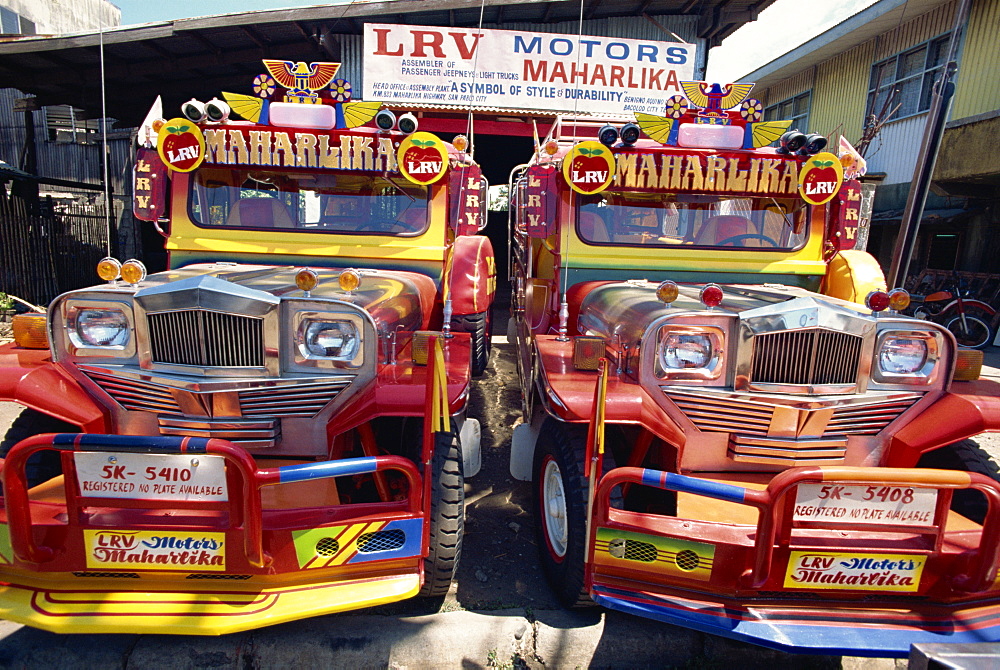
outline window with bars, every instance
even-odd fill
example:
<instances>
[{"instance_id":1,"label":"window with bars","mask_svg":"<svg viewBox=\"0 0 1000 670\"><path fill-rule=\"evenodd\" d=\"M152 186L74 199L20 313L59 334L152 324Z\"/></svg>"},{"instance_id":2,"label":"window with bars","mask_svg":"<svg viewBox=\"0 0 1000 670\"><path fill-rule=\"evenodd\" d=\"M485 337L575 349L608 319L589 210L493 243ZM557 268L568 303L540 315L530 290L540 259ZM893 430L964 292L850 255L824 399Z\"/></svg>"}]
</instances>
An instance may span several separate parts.
<instances>
[{"instance_id":1,"label":"window with bars","mask_svg":"<svg viewBox=\"0 0 1000 670\"><path fill-rule=\"evenodd\" d=\"M50 141L62 143L70 143L89 144L98 141L98 135L100 131L100 120L82 118L82 113L67 105L45 106L47 128Z\"/></svg>"},{"instance_id":2,"label":"window with bars","mask_svg":"<svg viewBox=\"0 0 1000 670\"><path fill-rule=\"evenodd\" d=\"M764 121L783 120L792 120L791 129L796 129L804 133L808 133L808 120L810 105L811 90L764 108Z\"/></svg>"},{"instance_id":3,"label":"window with bars","mask_svg":"<svg viewBox=\"0 0 1000 670\"><path fill-rule=\"evenodd\" d=\"M899 106L890 118L894 120L914 115L928 110L934 83L942 71L947 55L950 33L933 39L874 64L871 71L866 116L873 114L881 116Z\"/></svg>"},{"instance_id":4,"label":"window with bars","mask_svg":"<svg viewBox=\"0 0 1000 670\"><path fill-rule=\"evenodd\" d=\"M13 35L17 34L28 35L32 35L36 34L35 24L31 21L11 10L6 7L0 7L0 34L8 34Z\"/></svg>"}]
</instances>

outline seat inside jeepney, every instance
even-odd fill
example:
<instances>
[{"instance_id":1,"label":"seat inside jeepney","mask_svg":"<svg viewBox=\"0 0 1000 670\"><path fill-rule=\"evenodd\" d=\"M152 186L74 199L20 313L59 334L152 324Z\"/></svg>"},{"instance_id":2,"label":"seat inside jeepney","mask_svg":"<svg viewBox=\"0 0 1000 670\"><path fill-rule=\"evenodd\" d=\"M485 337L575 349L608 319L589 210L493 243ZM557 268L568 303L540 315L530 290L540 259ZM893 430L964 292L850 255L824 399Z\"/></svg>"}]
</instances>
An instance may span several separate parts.
<instances>
[{"instance_id":1,"label":"seat inside jeepney","mask_svg":"<svg viewBox=\"0 0 1000 670\"><path fill-rule=\"evenodd\" d=\"M719 245L723 244L741 246L746 245L732 239L753 233L751 220L743 216L726 214L714 216L708 219L702 227L697 236L695 243L701 245Z\"/></svg>"},{"instance_id":2,"label":"seat inside jeepney","mask_svg":"<svg viewBox=\"0 0 1000 670\"><path fill-rule=\"evenodd\" d=\"M582 238L589 241L600 243L607 243L611 241L606 223L600 215L594 212L581 211L579 214L579 231Z\"/></svg>"},{"instance_id":3,"label":"seat inside jeepney","mask_svg":"<svg viewBox=\"0 0 1000 670\"><path fill-rule=\"evenodd\" d=\"M237 201L230 212L226 222L226 226L257 228L272 228L289 229L295 227L295 223L285 205L277 199L272 197L256 197L252 198L244 198Z\"/></svg>"}]
</instances>

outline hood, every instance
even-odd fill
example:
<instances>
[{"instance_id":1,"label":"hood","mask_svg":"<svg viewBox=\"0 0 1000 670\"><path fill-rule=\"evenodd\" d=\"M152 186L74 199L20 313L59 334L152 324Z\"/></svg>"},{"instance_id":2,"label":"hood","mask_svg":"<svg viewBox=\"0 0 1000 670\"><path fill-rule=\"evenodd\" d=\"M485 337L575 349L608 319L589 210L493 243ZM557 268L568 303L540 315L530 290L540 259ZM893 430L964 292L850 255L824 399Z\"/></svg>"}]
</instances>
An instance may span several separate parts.
<instances>
[{"instance_id":1,"label":"hood","mask_svg":"<svg viewBox=\"0 0 1000 670\"><path fill-rule=\"evenodd\" d=\"M305 292L296 287L295 276L300 268L283 266L258 266L217 263L193 265L151 275L142 282L134 298L149 312L177 309L182 302L184 308L216 309L227 312L233 309L233 299L240 299L264 305L278 303L283 298L306 298ZM407 330L427 329L437 289L432 279L416 273L385 270L355 270L361 274L360 288L351 292L341 291L338 280L343 269L315 268L319 283L307 298L314 300L330 299L354 304L369 313L380 330L391 331L401 327Z\"/></svg>"},{"instance_id":2,"label":"hood","mask_svg":"<svg viewBox=\"0 0 1000 670\"><path fill-rule=\"evenodd\" d=\"M663 316L695 312L704 314L710 311L700 302L699 294L706 284L679 284L679 295L676 301L668 305L656 298L657 283L638 280L599 285L588 292L581 301L577 326L581 334L599 336L611 343L620 338L624 342L639 341L651 323ZM816 294L797 287L776 285L759 286L731 284L722 285L724 296L722 304L710 312L747 317L770 314L768 322L781 321L786 306L799 315L803 309L814 310L822 306L833 312L857 317L868 313L863 306ZM794 306L782 304L794 300L800 301ZM789 328L800 327L797 322ZM766 309L778 305L782 307Z\"/></svg>"}]
</instances>

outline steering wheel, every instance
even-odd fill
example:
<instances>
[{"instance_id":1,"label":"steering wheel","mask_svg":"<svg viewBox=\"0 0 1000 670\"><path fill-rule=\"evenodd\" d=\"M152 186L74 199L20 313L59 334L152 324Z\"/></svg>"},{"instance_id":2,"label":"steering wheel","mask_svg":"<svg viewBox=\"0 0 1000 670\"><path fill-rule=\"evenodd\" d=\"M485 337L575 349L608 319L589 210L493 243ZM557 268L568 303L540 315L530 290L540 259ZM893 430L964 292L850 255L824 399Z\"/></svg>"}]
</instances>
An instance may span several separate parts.
<instances>
[{"instance_id":1,"label":"steering wheel","mask_svg":"<svg viewBox=\"0 0 1000 670\"><path fill-rule=\"evenodd\" d=\"M387 233L403 233L409 230L402 222L393 220L381 219L366 221L357 228L358 231L367 231Z\"/></svg>"},{"instance_id":2,"label":"steering wheel","mask_svg":"<svg viewBox=\"0 0 1000 670\"><path fill-rule=\"evenodd\" d=\"M758 239L767 242L773 247L779 247L778 243L769 237L761 234L751 233L735 235L726 238L720 241L716 242L714 246L723 246L751 239Z\"/></svg>"}]
</instances>

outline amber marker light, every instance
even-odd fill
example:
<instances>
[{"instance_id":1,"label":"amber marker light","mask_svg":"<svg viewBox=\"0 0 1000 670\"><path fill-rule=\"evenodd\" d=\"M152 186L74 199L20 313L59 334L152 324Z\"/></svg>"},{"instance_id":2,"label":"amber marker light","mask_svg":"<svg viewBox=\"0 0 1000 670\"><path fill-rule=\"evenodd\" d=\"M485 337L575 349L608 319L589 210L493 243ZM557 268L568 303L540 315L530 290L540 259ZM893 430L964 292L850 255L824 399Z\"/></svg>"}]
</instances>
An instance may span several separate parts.
<instances>
[{"instance_id":1,"label":"amber marker light","mask_svg":"<svg viewBox=\"0 0 1000 670\"><path fill-rule=\"evenodd\" d=\"M467 136L463 134L461 134L454 137L452 143L456 150L460 152L464 152L467 150L469 143Z\"/></svg>"},{"instance_id":2,"label":"amber marker light","mask_svg":"<svg viewBox=\"0 0 1000 670\"><path fill-rule=\"evenodd\" d=\"M361 278L359 272L355 270L344 270L339 277L339 285L342 290L346 292L350 292L355 290L359 287Z\"/></svg>"},{"instance_id":3,"label":"amber marker light","mask_svg":"<svg viewBox=\"0 0 1000 670\"><path fill-rule=\"evenodd\" d=\"M121 275L121 263L117 260L111 257L107 257L98 262L97 268L97 274L102 280L110 282L116 281Z\"/></svg>"},{"instance_id":4,"label":"amber marker light","mask_svg":"<svg viewBox=\"0 0 1000 670\"><path fill-rule=\"evenodd\" d=\"M573 364L575 369L582 370L598 370L600 358L604 355L605 345L604 338L588 336L576 336L574 339L574 345Z\"/></svg>"},{"instance_id":5,"label":"amber marker light","mask_svg":"<svg viewBox=\"0 0 1000 670\"><path fill-rule=\"evenodd\" d=\"M147 275L146 269L142 263L135 259L131 259L122 264L121 269L121 276L124 281L131 285L136 285L145 279Z\"/></svg>"},{"instance_id":6,"label":"amber marker light","mask_svg":"<svg viewBox=\"0 0 1000 670\"><path fill-rule=\"evenodd\" d=\"M957 350L956 362L953 377L953 381L973 381L980 378L982 370L984 352L981 350L961 348Z\"/></svg>"},{"instance_id":7,"label":"amber marker light","mask_svg":"<svg viewBox=\"0 0 1000 670\"><path fill-rule=\"evenodd\" d=\"M888 293L888 308L895 312L900 312L905 309L910 305L911 299L910 294L905 290L901 288L896 288Z\"/></svg>"},{"instance_id":8,"label":"amber marker light","mask_svg":"<svg viewBox=\"0 0 1000 670\"><path fill-rule=\"evenodd\" d=\"M49 345L47 333L46 315L41 313L27 313L14 316L12 322L13 337L17 346L32 349L47 349Z\"/></svg>"},{"instance_id":9,"label":"amber marker light","mask_svg":"<svg viewBox=\"0 0 1000 670\"><path fill-rule=\"evenodd\" d=\"M308 295L310 291L314 290L318 283L318 276L316 272L309 268L302 268L295 274L295 283L297 287Z\"/></svg>"},{"instance_id":10,"label":"amber marker light","mask_svg":"<svg viewBox=\"0 0 1000 670\"><path fill-rule=\"evenodd\" d=\"M673 280L665 280L657 287L656 294L657 298L668 305L674 302L678 298L679 292L679 287Z\"/></svg>"},{"instance_id":11,"label":"amber marker light","mask_svg":"<svg viewBox=\"0 0 1000 670\"><path fill-rule=\"evenodd\" d=\"M886 310L890 304L890 298L887 292L879 290L869 292L865 299L865 305L874 312L881 312Z\"/></svg>"},{"instance_id":12,"label":"amber marker light","mask_svg":"<svg viewBox=\"0 0 1000 670\"><path fill-rule=\"evenodd\" d=\"M706 307L713 308L721 304L724 295L721 287L716 284L712 283L705 286L700 293L700 300Z\"/></svg>"},{"instance_id":13,"label":"amber marker light","mask_svg":"<svg viewBox=\"0 0 1000 670\"><path fill-rule=\"evenodd\" d=\"M548 140L544 145L544 152L549 155L553 156L557 153L559 148L557 140Z\"/></svg>"}]
</instances>

